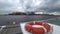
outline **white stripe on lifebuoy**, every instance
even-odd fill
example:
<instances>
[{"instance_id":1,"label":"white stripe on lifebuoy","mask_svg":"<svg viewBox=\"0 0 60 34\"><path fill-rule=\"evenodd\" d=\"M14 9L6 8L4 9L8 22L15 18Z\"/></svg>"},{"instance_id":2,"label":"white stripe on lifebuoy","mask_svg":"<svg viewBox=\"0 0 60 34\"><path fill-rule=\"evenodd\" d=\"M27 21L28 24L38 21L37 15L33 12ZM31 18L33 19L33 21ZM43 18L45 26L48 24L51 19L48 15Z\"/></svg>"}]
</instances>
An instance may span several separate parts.
<instances>
[{"instance_id":1,"label":"white stripe on lifebuoy","mask_svg":"<svg viewBox=\"0 0 60 34\"><path fill-rule=\"evenodd\" d=\"M32 22L35 24L35 21Z\"/></svg>"},{"instance_id":2,"label":"white stripe on lifebuoy","mask_svg":"<svg viewBox=\"0 0 60 34\"><path fill-rule=\"evenodd\" d=\"M38 26L39 22L37 21L38 22L36 26L36 22L34 20L32 23L34 25L30 25L31 24L29 21L29 24L27 22L26 26L33 26L32 27L33 28L43 28L44 30L44 34L51 34L53 30L53 29L54 28L47 23L41 23L43 24ZM45 24L49 25L47 29L47 27L45 27L44 24L47 25ZM51 28L49 29L48 30L49 27ZM29 28L31 28L29 27L27 27ZM27 30L28 30L28 29L27 28ZM47 32L48 31L50 32Z\"/></svg>"},{"instance_id":3,"label":"white stripe on lifebuoy","mask_svg":"<svg viewBox=\"0 0 60 34\"><path fill-rule=\"evenodd\" d=\"M44 26L43 28L45 33L47 33L47 30Z\"/></svg>"},{"instance_id":4,"label":"white stripe on lifebuoy","mask_svg":"<svg viewBox=\"0 0 60 34\"><path fill-rule=\"evenodd\" d=\"M39 29L40 28L42 27L43 28L45 33L47 33L47 29L44 27L40 25ZM42 23L43 26L45 23ZM35 20L34 23L35 25Z\"/></svg>"},{"instance_id":5,"label":"white stripe on lifebuoy","mask_svg":"<svg viewBox=\"0 0 60 34\"><path fill-rule=\"evenodd\" d=\"M44 27L40 25L34 25L31 27L39 28L43 28L44 29L44 33L47 33L47 29Z\"/></svg>"}]
</instances>

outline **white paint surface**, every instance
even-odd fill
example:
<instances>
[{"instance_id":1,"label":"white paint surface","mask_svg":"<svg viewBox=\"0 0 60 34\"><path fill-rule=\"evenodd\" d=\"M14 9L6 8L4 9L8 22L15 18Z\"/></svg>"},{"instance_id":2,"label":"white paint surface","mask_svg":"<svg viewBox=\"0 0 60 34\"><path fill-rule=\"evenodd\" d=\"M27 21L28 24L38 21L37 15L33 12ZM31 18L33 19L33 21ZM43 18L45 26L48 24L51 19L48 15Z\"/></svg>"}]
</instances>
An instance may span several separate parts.
<instances>
[{"instance_id":1,"label":"white paint surface","mask_svg":"<svg viewBox=\"0 0 60 34\"><path fill-rule=\"evenodd\" d=\"M60 26L51 24L49 24L53 26L53 30L52 34L60 34ZM20 24L23 34L32 34L30 33L25 30L25 24L27 23L20 23Z\"/></svg>"}]
</instances>

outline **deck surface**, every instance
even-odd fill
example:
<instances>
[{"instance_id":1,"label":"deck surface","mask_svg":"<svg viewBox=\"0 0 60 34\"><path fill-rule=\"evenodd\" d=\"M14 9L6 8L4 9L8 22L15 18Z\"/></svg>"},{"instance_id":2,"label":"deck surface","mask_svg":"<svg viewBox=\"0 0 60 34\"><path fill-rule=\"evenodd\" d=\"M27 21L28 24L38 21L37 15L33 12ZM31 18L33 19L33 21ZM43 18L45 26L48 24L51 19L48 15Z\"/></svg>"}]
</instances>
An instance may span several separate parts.
<instances>
[{"instance_id":1,"label":"deck surface","mask_svg":"<svg viewBox=\"0 0 60 34\"><path fill-rule=\"evenodd\" d=\"M7 25L7 27L0 31L0 34L22 34L21 27L20 29L20 24L16 24L14 25Z\"/></svg>"}]
</instances>

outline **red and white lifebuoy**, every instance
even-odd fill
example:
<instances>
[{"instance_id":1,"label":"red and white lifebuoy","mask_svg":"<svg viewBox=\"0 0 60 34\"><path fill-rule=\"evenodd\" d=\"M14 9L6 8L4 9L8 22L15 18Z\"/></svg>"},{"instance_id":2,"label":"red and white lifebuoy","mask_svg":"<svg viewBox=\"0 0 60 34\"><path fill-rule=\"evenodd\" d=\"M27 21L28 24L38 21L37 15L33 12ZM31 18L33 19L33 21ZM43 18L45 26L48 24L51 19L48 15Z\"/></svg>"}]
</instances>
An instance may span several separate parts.
<instances>
[{"instance_id":1,"label":"red and white lifebuoy","mask_svg":"<svg viewBox=\"0 0 60 34\"><path fill-rule=\"evenodd\" d=\"M27 31L34 34L51 34L52 32L52 26L46 23L45 23L38 21L34 22L36 21L32 22L30 22L26 23L25 27L26 31Z\"/></svg>"}]
</instances>

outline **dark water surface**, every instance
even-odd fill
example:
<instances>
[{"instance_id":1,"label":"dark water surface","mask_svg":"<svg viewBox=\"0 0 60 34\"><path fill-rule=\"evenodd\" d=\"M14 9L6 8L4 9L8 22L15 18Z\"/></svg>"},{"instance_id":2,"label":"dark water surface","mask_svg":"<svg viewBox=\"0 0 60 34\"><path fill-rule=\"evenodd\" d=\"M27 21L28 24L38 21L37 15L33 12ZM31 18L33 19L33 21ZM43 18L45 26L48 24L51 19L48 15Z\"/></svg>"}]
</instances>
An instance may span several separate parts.
<instances>
[{"instance_id":1,"label":"dark water surface","mask_svg":"<svg viewBox=\"0 0 60 34\"><path fill-rule=\"evenodd\" d=\"M57 18L54 16L49 16L37 15L13 15L15 16L9 15L11 16L7 15L9 16L0 16L0 27L2 25L6 25L13 24L11 23L15 21L16 23L17 24L21 22L33 21L37 21L44 20L52 18Z\"/></svg>"}]
</instances>

